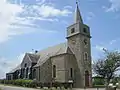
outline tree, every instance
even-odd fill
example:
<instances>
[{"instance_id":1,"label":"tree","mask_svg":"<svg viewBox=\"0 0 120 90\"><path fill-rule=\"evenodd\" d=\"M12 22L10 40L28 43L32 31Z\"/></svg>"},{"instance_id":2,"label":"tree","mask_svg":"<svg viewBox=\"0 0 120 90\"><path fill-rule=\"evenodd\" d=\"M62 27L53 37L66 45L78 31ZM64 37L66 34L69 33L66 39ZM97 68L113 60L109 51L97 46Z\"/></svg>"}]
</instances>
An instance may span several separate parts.
<instances>
[{"instance_id":1,"label":"tree","mask_svg":"<svg viewBox=\"0 0 120 90\"><path fill-rule=\"evenodd\" d=\"M97 60L98 61L94 63L93 66L93 70L96 74L101 76L102 77L106 79L106 85L108 86L110 82L110 80L114 78L115 74L115 72L119 70L120 68L120 52L116 51L110 51L103 49L104 53L104 57Z\"/></svg>"}]
</instances>

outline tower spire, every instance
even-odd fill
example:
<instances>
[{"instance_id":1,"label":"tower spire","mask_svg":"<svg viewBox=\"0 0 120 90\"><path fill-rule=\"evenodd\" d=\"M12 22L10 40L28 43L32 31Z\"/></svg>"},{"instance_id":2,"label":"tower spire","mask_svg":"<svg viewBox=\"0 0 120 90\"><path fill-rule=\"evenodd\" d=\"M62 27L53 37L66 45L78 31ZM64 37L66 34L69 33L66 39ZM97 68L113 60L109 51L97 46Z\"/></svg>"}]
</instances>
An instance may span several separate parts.
<instances>
[{"instance_id":1,"label":"tower spire","mask_svg":"<svg viewBox=\"0 0 120 90\"><path fill-rule=\"evenodd\" d=\"M81 16L78 4L78 0L76 0L76 4L75 17L75 23L79 22L82 23L83 23L82 16Z\"/></svg>"}]
</instances>

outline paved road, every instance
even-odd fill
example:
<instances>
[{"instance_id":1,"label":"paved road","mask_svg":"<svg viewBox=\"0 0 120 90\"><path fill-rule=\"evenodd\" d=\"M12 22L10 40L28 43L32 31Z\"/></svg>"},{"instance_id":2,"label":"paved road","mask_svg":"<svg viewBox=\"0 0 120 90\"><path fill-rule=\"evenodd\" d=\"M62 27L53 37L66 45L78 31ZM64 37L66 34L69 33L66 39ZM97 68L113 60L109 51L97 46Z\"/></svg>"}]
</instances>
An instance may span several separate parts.
<instances>
[{"instance_id":1,"label":"paved road","mask_svg":"<svg viewBox=\"0 0 120 90\"><path fill-rule=\"evenodd\" d=\"M18 87L8 86L0 85L0 88L3 90L38 90L40 89L36 89L26 88Z\"/></svg>"},{"instance_id":2,"label":"paved road","mask_svg":"<svg viewBox=\"0 0 120 90\"><path fill-rule=\"evenodd\" d=\"M36 89L26 88L18 87L8 86L0 85L0 88L2 88L2 90L39 90L41 89ZM100 89L94 89L96 88L92 89L93 88L89 89L72 89L75 90L106 90L102 88ZM118 89L116 90L120 90L120 89ZM43 88L42 90L44 90ZM68 90L69 90L69 89L68 88Z\"/></svg>"},{"instance_id":3,"label":"paved road","mask_svg":"<svg viewBox=\"0 0 120 90\"><path fill-rule=\"evenodd\" d=\"M73 89L76 90L106 90L102 88L96 89L98 88L89 88L85 89Z\"/></svg>"}]
</instances>

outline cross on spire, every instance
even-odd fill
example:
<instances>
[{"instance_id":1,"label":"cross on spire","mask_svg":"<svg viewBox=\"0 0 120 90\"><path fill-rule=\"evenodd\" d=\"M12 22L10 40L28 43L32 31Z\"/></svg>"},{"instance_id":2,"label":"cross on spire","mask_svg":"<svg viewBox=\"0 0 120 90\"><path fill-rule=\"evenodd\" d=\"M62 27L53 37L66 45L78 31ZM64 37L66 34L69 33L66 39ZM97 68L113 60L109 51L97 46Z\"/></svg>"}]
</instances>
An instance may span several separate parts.
<instances>
[{"instance_id":1,"label":"cross on spire","mask_svg":"<svg viewBox=\"0 0 120 90\"><path fill-rule=\"evenodd\" d=\"M79 22L82 23L83 23L82 17L80 13L78 2L78 0L76 0L76 4L75 17L75 23Z\"/></svg>"}]
</instances>

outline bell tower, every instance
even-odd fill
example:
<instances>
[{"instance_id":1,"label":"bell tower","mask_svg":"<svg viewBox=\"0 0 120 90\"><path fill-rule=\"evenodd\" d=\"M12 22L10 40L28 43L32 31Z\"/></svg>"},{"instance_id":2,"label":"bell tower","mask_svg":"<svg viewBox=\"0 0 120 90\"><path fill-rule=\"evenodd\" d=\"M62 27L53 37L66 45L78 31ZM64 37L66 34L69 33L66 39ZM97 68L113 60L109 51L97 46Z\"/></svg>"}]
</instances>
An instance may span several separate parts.
<instances>
[{"instance_id":1,"label":"bell tower","mask_svg":"<svg viewBox=\"0 0 120 90\"><path fill-rule=\"evenodd\" d=\"M76 82L76 87L82 87L80 88L87 87L91 87L92 85L92 75L91 60L91 45L90 41L91 37L90 34L90 30L89 26L88 26L85 24L83 22L79 7L78 2L76 2L76 6L74 19L74 23L68 27L67 28L67 38L66 36L67 40L68 46L71 50L75 56L76 58L78 69L76 72L76 80L75 84Z\"/></svg>"}]
</instances>

